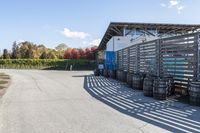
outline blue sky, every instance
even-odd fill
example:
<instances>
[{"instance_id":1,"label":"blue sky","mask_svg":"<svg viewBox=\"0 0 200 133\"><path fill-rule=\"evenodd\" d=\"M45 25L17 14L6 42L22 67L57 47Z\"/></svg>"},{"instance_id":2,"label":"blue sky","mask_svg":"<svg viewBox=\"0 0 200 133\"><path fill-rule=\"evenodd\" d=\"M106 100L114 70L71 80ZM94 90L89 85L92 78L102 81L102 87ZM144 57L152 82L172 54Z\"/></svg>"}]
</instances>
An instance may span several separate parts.
<instances>
[{"instance_id":1,"label":"blue sky","mask_svg":"<svg viewBox=\"0 0 200 133\"><path fill-rule=\"evenodd\" d=\"M173 23L200 24L200 15L197 13L200 12L200 0L0 0L0 49L7 48L11 48L13 41L21 41L26 40L40 44L44 44L48 47L52 48L61 43L65 43L72 47L85 47L91 44L96 44L100 41L106 30L110 22L139 22Z\"/></svg>"}]
</instances>

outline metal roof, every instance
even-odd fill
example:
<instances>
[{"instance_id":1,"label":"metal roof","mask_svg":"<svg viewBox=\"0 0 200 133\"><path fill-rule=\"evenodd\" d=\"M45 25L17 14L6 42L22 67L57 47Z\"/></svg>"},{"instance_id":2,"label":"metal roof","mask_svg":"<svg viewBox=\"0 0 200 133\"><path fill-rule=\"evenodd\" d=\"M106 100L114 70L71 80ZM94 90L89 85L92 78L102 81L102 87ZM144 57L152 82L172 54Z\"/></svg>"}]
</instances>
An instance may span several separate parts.
<instances>
[{"instance_id":1,"label":"metal roof","mask_svg":"<svg viewBox=\"0 0 200 133\"><path fill-rule=\"evenodd\" d=\"M106 47L106 45L109 40L114 36L123 36L123 29L126 28L127 30L136 29L156 29L160 32L166 33L172 31L178 33L185 34L183 33L188 33L189 31L194 32L200 29L200 25L192 24L173 24L155 23L135 23L111 22L106 31L106 32L103 37L98 48L99 50L107 48Z\"/></svg>"}]
</instances>

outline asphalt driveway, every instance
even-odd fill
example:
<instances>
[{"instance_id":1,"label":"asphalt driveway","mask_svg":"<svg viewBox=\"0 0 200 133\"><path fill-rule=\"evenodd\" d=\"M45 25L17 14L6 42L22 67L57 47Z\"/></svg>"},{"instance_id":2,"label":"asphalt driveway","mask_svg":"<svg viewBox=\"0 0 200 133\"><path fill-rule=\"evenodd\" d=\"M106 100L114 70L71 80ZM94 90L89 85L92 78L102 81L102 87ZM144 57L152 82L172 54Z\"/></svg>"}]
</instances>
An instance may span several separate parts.
<instances>
[{"instance_id":1,"label":"asphalt driveway","mask_svg":"<svg viewBox=\"0 0 200 133\"><path fill-rule=\"evenodd\" d=\"M178 103L175 101L157 101L143 97L141 92L133 90L118 82L100 77L97 78L91 75L92 72L83 71L77 72L53 71L25 70L0 70L1 71L11 75L12 81L11 85L7 90L6 94L0 99L0 133L119 133L162 132L176 131L177 132L200 132L200 108ZM153 106L153 104L158 104L157 106Z\"/></svg>"}]
</instances>

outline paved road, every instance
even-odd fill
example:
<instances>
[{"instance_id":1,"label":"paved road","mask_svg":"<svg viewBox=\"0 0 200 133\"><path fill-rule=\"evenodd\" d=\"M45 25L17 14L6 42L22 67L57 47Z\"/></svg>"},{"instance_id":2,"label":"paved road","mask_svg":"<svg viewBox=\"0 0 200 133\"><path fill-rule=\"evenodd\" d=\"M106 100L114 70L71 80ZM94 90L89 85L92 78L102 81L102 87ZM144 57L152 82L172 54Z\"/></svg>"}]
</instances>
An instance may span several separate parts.
<instances>
[{"instance_id":1,"label":"paved road","mask_svg":"<svg viewBox=\"0 0 200 133\"><path fill-rule=\"evenodd\" d=\"M153 132L151 133L160 132L168 132L165 129L130 116L120 112L114 109L100 101L91 96L83 87L84 83L84 75L88 75L92 72L66 72L58 71L16 70L0 70L5 72L11 75L12 79L12 84L8 89L6 94L0 99L0 133L130 133ZM196 121L196 125L200 124Z\"/></svg>"}]
</instances>

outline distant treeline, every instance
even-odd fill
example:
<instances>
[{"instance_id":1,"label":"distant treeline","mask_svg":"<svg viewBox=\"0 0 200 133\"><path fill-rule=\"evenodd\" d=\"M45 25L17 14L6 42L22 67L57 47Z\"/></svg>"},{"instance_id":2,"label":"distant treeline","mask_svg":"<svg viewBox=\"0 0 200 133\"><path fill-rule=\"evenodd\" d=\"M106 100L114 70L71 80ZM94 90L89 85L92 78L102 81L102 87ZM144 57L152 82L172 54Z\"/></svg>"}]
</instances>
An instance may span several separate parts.
<instances>
[{"instance_id":1,"label":"distant treeline","mask_svg":"<svg viewBox=\"0 0 200 133\"><path fill-rule=\"evenodd\" d=\"M56 47L53 49L44 47L46 46L41 44L38 45L28 41L25 41L20 43L14 42L12 46L12 50L4 49L2 54L0 57L2 59L82 59L93 60L95 59L95 55L96 47L84 48L70 48L65 44L60 44Z\"/></svg>"},{"instance_id":2,"label":"distant treeline","mask_svg":"<svg viewBox=\"0 0 200 133\"><path fill-rule=\"evenodd\" d=\"M0 59L0 68L13 69L44 69L61 70L70 70L70 67L72 67L72 70L93 70L95 66L95 62L90 60L78 59L74 60L76 59L63 60L65 59Z\"/></svg>"}]
</instances>

